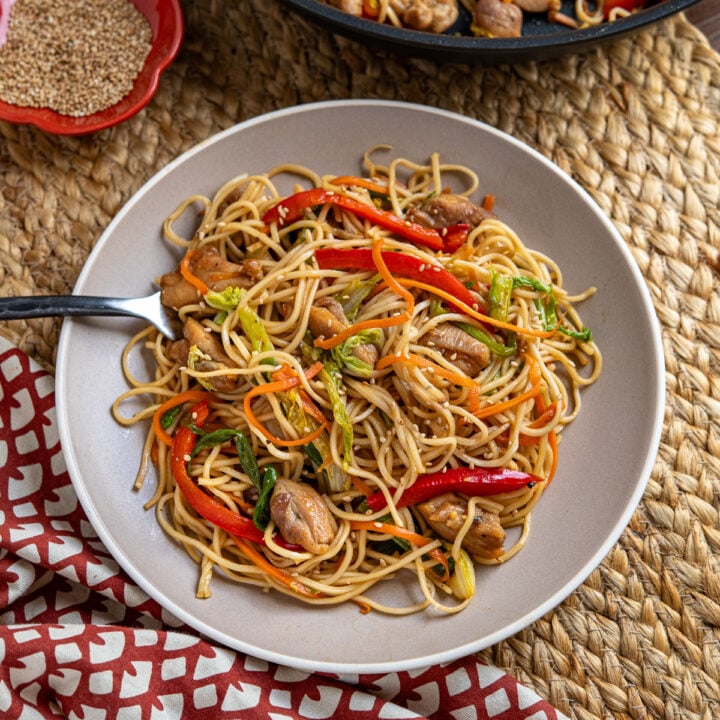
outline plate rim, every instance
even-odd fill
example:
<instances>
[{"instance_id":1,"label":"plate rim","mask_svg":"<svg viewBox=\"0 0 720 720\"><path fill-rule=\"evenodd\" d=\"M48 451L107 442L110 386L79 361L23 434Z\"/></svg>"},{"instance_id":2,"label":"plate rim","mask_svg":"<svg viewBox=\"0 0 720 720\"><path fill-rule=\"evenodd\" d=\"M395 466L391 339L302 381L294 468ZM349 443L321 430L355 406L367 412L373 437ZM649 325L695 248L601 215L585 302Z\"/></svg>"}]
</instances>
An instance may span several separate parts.
<instances>
[{"instance_id":1,"label":"plate rim","mask_svg":"<svg viewBox=\"0 0 720 720\"><path fill-rule=\"evenodd\" d=\"M639 475L629 501L604 540L581 569L536 608L480 639L418 658L366 663L347 663L297 658L256 647L209 626L173 603L160 602L150 580L117 558L115 543L87 493L84 483L76 479L78 473L68 417L61 401L69 390L65 383L69 358L68 346L72 327L80 320L67 318L61 330L56 364L56 392L59 433L69 476L88 519L110 554L136 584L169 613L204 635L228 647L268 661L306 671L338 673L373 673L409 670L450 661L491 646L515 634L558 606L597 568L625 530L645 491L659 447L663 426L665 403L665 366L660 324L646 283L628 247L611 221L582 186L533 147L481 121L446 110L409 102L375 99L347 99L324 101L284 108L251 118L228 128L200 142L177 157L148 179L128 200L102 233L78 277L74 292L83 286L92 272L92 260L112 237L116 227L145 193L188 159L228 136L258 124L270 122L277 118L342 106L403 107L407 109L449 117L476 127L518 147L572 186L593 210L623 255L629 270L634 277L649 324L648 328L658 372L654 385L656 406L648 445Z\"/></svg>"}]
</instances>

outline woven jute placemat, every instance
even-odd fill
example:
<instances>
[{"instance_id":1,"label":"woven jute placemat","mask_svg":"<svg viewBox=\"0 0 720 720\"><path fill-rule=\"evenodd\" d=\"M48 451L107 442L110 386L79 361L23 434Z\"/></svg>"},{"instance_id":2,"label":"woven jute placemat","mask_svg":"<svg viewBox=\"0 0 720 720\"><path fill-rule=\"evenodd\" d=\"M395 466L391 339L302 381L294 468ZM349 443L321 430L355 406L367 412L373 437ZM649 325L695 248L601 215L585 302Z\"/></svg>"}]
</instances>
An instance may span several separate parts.
<instances>
[{"instance_id":1,"label":"woven jute placemat","mask_svg":"<svg viewBox=\"0 0 720 720\"><path fill-rule=\"evenodd\" d=\"M234 123L274 109L325 99L373 97L427 103L483 120L536 148L584 186L619 229L647 281L661 322L667 371L667 413L661 445L647 491L627 530L603 562L564 603L525 630L481 653L481 658L507 670L574 719L720 718L720 291L720 58L681 14L629 38L574 56L523 66L484 67L405 58L338 37L291 14L281 4L267 0L236 2L185 0L187 30L182 53L162 79L158 94L143 112L118 127L88 137L54 137L32 128L0 123L0 295L69 293L92 247L115 213L148 178L187 148ZM5 322L0 331L50 370L54 368L59 319Z\"/></svg>"}]
</instances>

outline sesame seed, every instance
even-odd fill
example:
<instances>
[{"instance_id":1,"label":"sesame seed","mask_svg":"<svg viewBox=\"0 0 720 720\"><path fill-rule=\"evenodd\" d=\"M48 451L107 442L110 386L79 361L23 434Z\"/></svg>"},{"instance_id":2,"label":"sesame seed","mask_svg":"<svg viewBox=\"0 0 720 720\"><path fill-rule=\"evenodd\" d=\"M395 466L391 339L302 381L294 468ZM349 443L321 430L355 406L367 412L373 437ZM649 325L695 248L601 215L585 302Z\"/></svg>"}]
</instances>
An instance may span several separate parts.
<instances>
[{"instance_id":1,"label":"sesame seed","mask_svg":"<svg viewBox=\"0 0 720 720\"><path fill-rule=\"evenodd\" d=\"M63 115L75 117L87 116L115 105L130 92L151 49L152 31L146 19L129 0L16 0L10 12L6 42L0 48L0 100L22 107L49 108Z\"/></svg>"}]
</instances>

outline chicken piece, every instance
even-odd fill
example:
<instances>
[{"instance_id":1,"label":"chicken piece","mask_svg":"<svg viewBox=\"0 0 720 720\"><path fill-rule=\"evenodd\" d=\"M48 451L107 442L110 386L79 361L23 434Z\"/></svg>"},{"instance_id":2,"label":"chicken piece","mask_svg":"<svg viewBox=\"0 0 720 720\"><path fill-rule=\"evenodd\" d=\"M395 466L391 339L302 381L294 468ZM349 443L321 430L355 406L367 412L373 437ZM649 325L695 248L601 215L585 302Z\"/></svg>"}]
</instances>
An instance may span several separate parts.
<instances>
[{"instance_id":1,"label":"chicken piece","mask_svg":"<svg viewBox=\"0 0 720 720\"><path fill-rule=\"evenodd\" d=\"M318 300L311 308L309 316L308 324L311 331L315 337L331 338L347 328L348 322L340 303L332 298L326 297Z\"/></svg>"},{"instance_id":2,"label":"chicken piece","mask_svg":"<svg viewBox=\"0 0 720 720\"><path fill-rule=\"evenodd\" d=\"M330 0L330 4L344 12L357 17L361 17L363 8L362 4L362 0Z\"/></svg>"},{"instance_id":3,"label":"chicken piece","mask_svg":"<svg viewBox=\"0 0 720 720\"><path fill-rule=\"evenodd\" d=\"M403 25L411 29L436 33L442 33L452 26L456 21L459 14L457 0L390 0L390 6L402 21Z\"/></svg>"},{"instance_id":4,"label":"chicken piece","mask_svg":"<svg viewBox=\"0 0 720 720\"><path fill-rule=\"evenodd\" d=\"M320 494L309 485L280 477L276 482L270 502L270 514L283 537L287 542L301 545L308 553L319 554L326 552L334 540L337 529L336 522Z\"/></svg>"},{"instance_id":5,"label":"chicken piece","mask_svg":"<svg viewBox=\"0 0 720 720\"><path fill-rule=\"evenodd\" d=\"M490 351L486 345L473 337L463 330L449 323L442 323L429 330L421 339L422 344L435 349L439 351L459 369L470 377L476 377L481 370L487 366L490 360Z\"/></svg>"},{"instance_id":6,"label":"chicken piece","mask_svg":"<svg viewBox=\"0 0 720 720\"><path fill-rule=\"evenodd\" d=\"M512 2L521 8L524 12L535 13L540 13L547 12L547 17L549 22L556 22L572 28L579 27L576 19L568 16L561 12L562 8L561 0L512 0Z\"/></svg>"},{"instance_id":7,"label":"chicken piece","mask_svg":"<svg viewBox=\"0 0 720 720\"><path fill-rule=\"evenodd\" d=\"M184 322L183 331L184 339L173 344L168 353L171 358L188 364L188 352L194 344L208 359L194 359L194 369L200 372L209 372L219 370L226 370L235 366L233 361L228 357L216 336L206 330L205 326L189 316ZM237 375L220 375L212 378L204 378L205 383L211 385L213 390L220 392L228 392L233 390L237 383Z\"/></svg>"},{"instance_id":8,"label":"chicken piece","mask_svg":"<svg viewBox=\"0 0 720 720\"><path fill-rule=\"evenodd\" d=\"M467 224L474 227L480 224L483 220L496 217L493 213L474 203L465 196L449 193L442 193L429 198L418 207L409 208L408 218L427 227L438 229L461 223Z\"/></svg>"},{"instance_id":9,"label":"chicken piece","mask_svg":"<svg viewBox=\"0 0 720 720\"><path fill-rule=\"evenodd\" d=\"M183 339L173 342L169 347L167 351L167 355L169 359L182 364L183 365L187 365L188 354L190 349L190 345L187 340L183 338Z\"/></svg>"},{"instance_id":10,"label":"chicken piece","mask_svg":"<svg viewBox=\"0 0 720 720\"><path fill-rule=\"evenodd\" d=\"M229 286L247 288L252 286L263 274L261 265L257 260L245 259L241 265L224 259L215 246L206 245L198 249L192 257L189 263L190 272L204 282L210 290L221 291ZM176 309L188 304L197 303L200 299L200 293L194 286L185 280L178 269L162 276L160 280L162 304Z\"/></svg>"},{"instance_id":11,"label":"chicken piece","mask_svg":"<svg viewBox=\"0 0 720 720\"><path fill-rule=\"evenodd\" d=\"M521 8L512 3L501 0L478 0L474 12L474 24L481 34L491 37L509 38L521 36L523 16Z\"/></svg>"},{"instance_id":12,"label":"chicken piece","mask_svg":"<svg viewBox=\"0 0 720 720\"><path fill-rule=\"evenodd\" d=\"M310 311L308 326L315 337L330 338L346 329L349 324L341 304L333 298L325 297L318 300L312 307ZM374 369L379 356L377 348L371 343L363 343L353 348L352 352L354 356Z\"/></svg>"},{"instance_id":13,"label":"chicken piece","mask_svg":"<svg viewBox=\"0 0 720 720\"><path fill-rule=\"evenodd\" d=\"M454 493L446 493L421 503L416 506L431 528L437 535L450 542L454 541L467 518L468 500ZM473 523L462 541L462 545L470 554L482 559L495 559L503 554L506 534L497 515L476 507Z\"/></svg>"},{"instance_id":14,"label":"chicken piece","mask_svg":"<svg viewBox=\"0 0 720 720\"><path fill-rule=\"evenodd\" d=\"M513 0L514 4L518 5L525 12L537 13L546 12L549 10L551 4L550 0Z\"/></svg>"},{"instance_id":15,"label":"chicken piece","mask_svg":"<svg viewBox=\"0 0 720 720\"><path fill-rule=\"evenodd\" d=\"M183 278L180 272L177 270L165 274L160 278L161 296L161 302L165 306L176 310L186 305L197 303L200 298L200 294L197 289Z\"/></svg>"}]
</instances>

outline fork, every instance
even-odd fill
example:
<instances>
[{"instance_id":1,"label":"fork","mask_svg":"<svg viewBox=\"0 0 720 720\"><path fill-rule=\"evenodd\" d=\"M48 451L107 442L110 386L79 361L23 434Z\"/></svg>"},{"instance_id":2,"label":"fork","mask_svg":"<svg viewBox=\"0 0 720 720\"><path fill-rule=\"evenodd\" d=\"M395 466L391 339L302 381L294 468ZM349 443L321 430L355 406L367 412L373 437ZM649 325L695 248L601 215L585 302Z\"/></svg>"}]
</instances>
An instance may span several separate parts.
<instances>
[{"instance_id":1,"label":"fork","mask_svg":"<svg viewBox=\"0 0 720 720\"><path fill-rule=\"evenodd\" d=\"M56 316L132 316L146 320L172 341L182 338L181 324L174 313L161 303L161 295L159 291L149 296L140 298L117 298L75 295L43 296L33 296L0 298L0 321L6 320Z\"/></svg>"}]
</instances>

